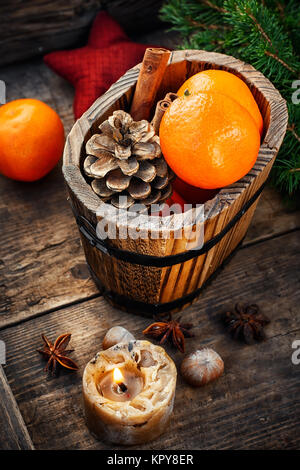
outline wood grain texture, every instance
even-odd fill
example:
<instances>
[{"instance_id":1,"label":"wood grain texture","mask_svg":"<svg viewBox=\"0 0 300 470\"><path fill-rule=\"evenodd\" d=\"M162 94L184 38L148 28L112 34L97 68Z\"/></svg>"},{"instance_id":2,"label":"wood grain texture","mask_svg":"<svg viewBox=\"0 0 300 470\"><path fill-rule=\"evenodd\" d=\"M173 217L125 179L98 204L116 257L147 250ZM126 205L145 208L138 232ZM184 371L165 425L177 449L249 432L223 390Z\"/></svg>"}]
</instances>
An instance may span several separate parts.
<instances>
[{"instance_id":1,"label":"wood grain texture","mask_svg":"<svg viewBox=\"0 0 300 470\"><path fill-rule=\"evenodd\" d=\"M46 0L33 0L21 3L17 0L1 3L0 12L0 19L2 24L0 42L0 52L3 59L2 64L11 63L15 61L27 59L53 50L66 48L83 41L86 37L89 28L95 15L101 4L101 0L69 0L63 3L56 0L50 2Z\"/></svg>"},{"instance_id":2,"label":"wood grain texture","mask_svg":"<svg viewBox=\"0 0 300 470\"><path fill-rule=\"evenodd\" d=\"M1 294L0 307L0 325L3 326L39 313L80 299L84 293L89 296L97 292L89 276L71 211L67 202L60 167L41 181L30 185L30 192L28 188L28 184L13 182L1 177L0 192L1 196L0 209L1 237L0 290Z\"/></svg>"},{"instance_id":3,"label":"wood grain texture","mask_svg":"<svg viewBox=\"0 0 300 470\"><path fill-rule=\"evenodd\" d=\"M186 340L186 353L204 346L212 346L222 357L225 364L225 373L220 379L200 389L194 389L184 383L179 374L175 400L174 415L168 432L155 441L138 449L297 449L300 444L299 422L300 416L299 388L300 382L299 367L291 363L292 341L299 339L300 331L299 305L300 301L298 259L300 249L299 231L281 237L241 249L232 261L204 292L198 301L183 313L184 321L193 322L195 337ZM149 324L148 320L113 309L101 297L82 304L65 308L1 331L0 336L7 344L8 360L5 371L35 446L39 449L103 449L112 447L96 440L90 435L84 423L81 404L81 377L85 364L101 347L102 340L107 329L114 325L120 324L128 329L138 338L142 337L141 331ZM267 341L253 346L247 346L231 339L225 331L219 315L237 302L257 302L264 313L271 318L271 323L266 329ZM44 333L53 339L59 334L68 331L72 333L71 346L75 348L72 358L81 366L79 372L74 374L63 370L58 377L47 376L43 371L44 363L35 350L41 343L40 333ZM167 351L179 366L184 355L167 346Z\"/></svg>"},{"instance_id":4,"label":"wood grain texture","mask_svg":"<svg viewBox=\"0 0 300 470\"><path fill-rule=\"evenodd\" d=\"M67 135L74 123L73 108L74 89L69 83L57 75L44 64L40 58L29 62L2 67L0 69L0 79L4 81L6 85L6 100L9 101L21 98L29 98L40 99L57 111L64 124L65 135Z\"/></svg>"},{"instance_id":5,"label":"wood grain texture","mask_svg":"<svg viewBox=\"0 0 300 470\"><path fill-rule=\"evenodd\" d=\"M16 182L0 176L0 221L1 229L0 252L0 327L80 299L83 295L89 297L97 292L88 272L73 218L70 209L59 164L48 176L37 182L31 184ZM40 61L34 61L29 64L24 64L1 68L0 77L7 84L7 101L22 97L39 99L47 103L60 114L67 134L73 122L72 102L73 90L71 86L52 72Z\"/></svg>"},{"instance_id":6,"label":"wood grain texture","mask_svg":"<svg viewBox=\"0 0 300 470\"><path fill-rule=\"evenodd\" d=\"M29 434L14 397L7 381L5 374L1 365L0 366L0 420L1 424L0 429L0 450L33 450L34 448Z\"/></svg>"},{"instance_id":7,"label":"wood grain texture","mask_svg":"<svg viewBox=\"0 0 300 470\"><path fill-rule=\"evenodd\" d=\"M0 329L0 339L7 342L7 365L5 369L12 392L1 369L0 374L0 448L33 448L16 406L13 390L36 448L78 448L103 449L103 445L92 438L84 425L81 407L81 374L86 361L99 349L105 331L113 325L120 324L130 329L140 338L142 329L148 324L147 320L113 309L99 295L87 272L75 222L67 203L59 166L45 179L30 186L0 178ZM300 211L288 212L276 192L268 187L264 191L254 215L243 246L232 261L202 294L198 302L184 312L185 320L194 322L196 337L187 341L187 352L204 345L215 347L225 360L225 375L218 381L200 390L190 389L179 377L174 416L169 433L147 447L153 449L232 448L270 449L298 449L300 444L299 367L291 364L291 341L299 338L299 239ZM0 79L6 80L8 100L26 97L40 98L58 111L68 132L73 122L72 105L73 89L38 60L0 68ZM249 302L257 301L264 312L273 319L267 330L268 341L257 346L247 347L228 338L219 320L219 313L233 305L238 300ZM44 332L54 339L56 335L69 330L73 333L71 345L77 348L72 357L80 363L81 368L79 374L62 373L58 379L47 377L42 370L44 364L35 350L41 343L40 333ZM162 35L157 34L157 45L172 47ZM183 356L168 349L178 366ZM145 42L154 43L152 33ZM289 230L292 234L280 236Z\"/></svg>"},{"instance_id":8,"label":"wood grain texture","mask_svg":"<svg viewBox=\"0 0 300 470\"><path fill-rule=\"evenodd\" d=\"M0 249L0 328L76 301L82 301L98 294L98 290L90 279L79 239L78 231L67 200L60 168L58 167L46 178L30 186L0 177L0 220L1 226ZM63 121L67 133L73 124L73 115L72 108L73 90L70 85L51 71L38 59L29 63L0 68L0 76L7 84L7 100L23 97L33 97L44 101L56 109ZM300 211L288 212L282 202L279 194L267 187L263 193L255 213L244 243L250 243L272 237L300 227Z\"/></svg>"},{"instance_id":9,"label":"wood grain texture","mask_svg":"<svg viewBox=\"0 0 300 470\"><path fill-rule=\"evenodd\" d=\"M192 50L172 51L170 59L162 80L157 90L157 99L164 97L167 92L176 92L180 85L191 75L207 68L213 68L227 70L237 75L248 84L260 108L264 121L264 135L256 163L247 175L232 185L221 189L215 198L204 204L205 223L204 228L204 241L207 242L219 234L258 190L267 178L285 134L287 123L287 114L286 103L271 83L259 72L249 65L232 57L221 54ZM146 267L116 260L93 247L81 236L87 260L100 283L106 291L122 295L134 300L149 303L166 303L187 295L200 288L237 246L245 235L257 205L258 199L228 233L207 253L184 263L165 268ZM130 103L141 65L131 69L122 77L101 97L92 106L75 124L68 137L65 149L63 170L72 203L78 214L82 215L95 225L104 218L98 213L103 203L95 195L81 173L82 160L85 156L84 145L91 134L97 132L99 124L115 109L130 109ZM160 218L163 225L159 228L146 228L144 239L117 238L106 240L109 244L122 249L162 257L184 252L189 249L190 243L185 231L179 239L175 234L174 226L186 230L187 226L180 222L182 216L176 214L169 217ZM153 219L141 216L138 223L140 228L145 218L145 227L151 227L149 221ZM184 213L185 221L197 210L193 209ZM135 225L128 223L118 225L126 230ZM192 221L189 231L200 231ZM104 215L105 221L109 222L109 216Z\"/></svg>"},{"instance_id":10,"label":"wood grain texture","mask_svg":"<svg viewBox=\"0 0 300 470\"><path fill-rule=\"evenodd\" d=\"M243 243L245 245L257 241L261 241L270 237L276 236L280 233L284 233L299 228L300 224L300 210L289 210L287 206L283 201L281 195L274 188L267 186L264 190L254 214L253 218Z\"/></svg>"},{"instance_id":11,"label":"wood grain texture","mask_svg":"<svg viewBox=\"0 0 300 470\"><path fill-rule=\"evenodd\" d=\"M158 12L163 0L139 0L138 5L135 0L69 0L62 2L55 0L28 0L24 3L17 0L11 0L7 2L1 2L0 9L0 21L2 26L0 36L0 43L1 63L6 64L43 55L50 51L74 47L80 47L86 42L91 24L97 13L101 9L105 8L113 18L121 24L128 33L135 36L152 30L162 25L158 18Z\"/></svg>"},{"instance_id":12,"label":"wood grain texture","mask_svg":"<svg viewBox=\"0 0 300 470\"><path fill-rule=\"evenodd\" d=\"M143 61L141 66L132 101L130 110L130 114L135 121L138 121L142 119L147 119L149 122L152 117L156 101L157 103L156 96L166 69L169 58L171 54L169 50L161 48L147 48L144 55Z\"/></svg>"}]
</instances>

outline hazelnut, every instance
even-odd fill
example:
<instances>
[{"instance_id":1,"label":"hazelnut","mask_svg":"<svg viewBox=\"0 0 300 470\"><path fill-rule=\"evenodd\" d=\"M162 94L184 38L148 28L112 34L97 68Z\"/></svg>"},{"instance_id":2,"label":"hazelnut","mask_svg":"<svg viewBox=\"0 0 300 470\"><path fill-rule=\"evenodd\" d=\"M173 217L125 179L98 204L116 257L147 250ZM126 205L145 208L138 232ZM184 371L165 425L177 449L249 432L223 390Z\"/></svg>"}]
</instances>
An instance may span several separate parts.
<instances>
[{"instance_id":1,"label":"hazelnut","mask_svg":"<svg viewBox=\"0 0 300 470\"><path fill-rule=\"evenodd\" d=\"M190 385L198 387L206 384L216 379L223 373L224 369L224 363L222 359L213 349L207 348L203 348L192 353L185 357L181 365L181 372L183 377Z\"/></svg>"},{"instance_id":2,"label":"hazelnut","mask_svg":"<svg viewBox=\"0 0 300 470\"><path fill-rule=\"evenodd\" d=\"M102 347L105 350L121 342L128 342L133 341L136 339L134 337L128 330L121 326L116 326L111 328L107 331L107 332L103 340Z\"/></svg>"}]
</instances>

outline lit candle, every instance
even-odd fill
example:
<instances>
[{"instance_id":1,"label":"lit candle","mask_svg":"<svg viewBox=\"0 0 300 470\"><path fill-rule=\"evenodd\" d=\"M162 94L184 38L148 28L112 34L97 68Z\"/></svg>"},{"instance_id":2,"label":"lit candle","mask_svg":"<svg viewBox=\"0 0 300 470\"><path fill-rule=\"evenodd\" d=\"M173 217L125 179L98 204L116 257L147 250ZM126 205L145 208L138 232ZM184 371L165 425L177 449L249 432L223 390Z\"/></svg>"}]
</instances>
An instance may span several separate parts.
<instances>
[{"instance_id":1,"label":"lit candle","mask_svg":"<svg viewBox=\"0 0 300 470\"><path fill-rule=\"evenodd\" d=\"M123 372L117 367L111 371L105 374L102 378L97 385L98 390L102 396L113 401L127 401L131 400L140 393L143 387L143 379L142 375L138 376L134 370L130 371L127 367Z\"/></svg>"},{"instance_id":2,"label":"lit candle","mask_svg":"<svg viewBox=\"0 0 300 470\"><path fill-rule=\"evenodd\" d=\"M127 343L120 343L104 351L100 351L86 366L83 377L83 394L86 419L89 429L100 439L115 443L131 445L146 442L155 438L165 430L172 412L175 393L177 371L174 363L162 347L154 345L148 341L134 341Z\"/></svg>"}]
</instances>

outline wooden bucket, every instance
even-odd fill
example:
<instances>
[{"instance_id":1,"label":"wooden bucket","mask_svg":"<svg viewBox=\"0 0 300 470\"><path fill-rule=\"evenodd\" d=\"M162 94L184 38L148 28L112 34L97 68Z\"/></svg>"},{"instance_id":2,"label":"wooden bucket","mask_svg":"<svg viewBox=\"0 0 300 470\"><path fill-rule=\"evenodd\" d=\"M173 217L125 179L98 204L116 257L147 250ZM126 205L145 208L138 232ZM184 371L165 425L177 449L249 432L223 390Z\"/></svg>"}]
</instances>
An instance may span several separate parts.
<instances>
[{"instance_id":1,"label":"wooden bucket","mask_svg":"<svg viewBox=\"0 0 300 470\"><path fill-rule=\"evenodd\" d=\"M268 80L251 66L232 57L221 54L193 50L173 51L157 96L158 100L163 98L167 92L176 92L186 79L197 72L210 68L226 70L235 74L246 82L250 88L263 116L264 122L264 134L257 161L249 173L236 183L221 189L215 198L204 204L204 246L198 250L187 250L188 242L184 237L177 240L171 227L175 215L168 218L162 231L167 237L156 238L150 235L145 239L134 239L128 238L102 241L97 239L94 228L101 218L96 213L101 202L83 176L82 163L85 155L84 146L93 133L99 132L98 125L117 109L129 110L140 67L139 65L131 69L124 75L102 96L89 109L75 124L67 138L63 160L63 172L70 196L72 206L80 231L81 238L87 261L94 279L106 298L114 305L131 312L149 315L181 309L189 305L196 299L204 285L241 242L250 223L261 193L285 134L288 116L285 100Z\"/></svg>"}]
</instances>

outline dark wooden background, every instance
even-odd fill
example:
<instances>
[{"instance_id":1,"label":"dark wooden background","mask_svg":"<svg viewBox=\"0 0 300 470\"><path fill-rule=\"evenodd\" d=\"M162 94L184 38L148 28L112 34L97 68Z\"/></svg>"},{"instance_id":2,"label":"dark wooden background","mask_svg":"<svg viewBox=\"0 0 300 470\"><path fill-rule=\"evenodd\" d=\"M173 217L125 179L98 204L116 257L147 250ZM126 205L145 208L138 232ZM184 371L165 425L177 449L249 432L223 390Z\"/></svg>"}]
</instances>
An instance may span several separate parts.
<instances>
[{"instance_id":1,"label":"dark wooden background","mask_svg":"<svg viewBox=\"0 0 300 470\"><path fill-rule=\"evenodd\" d=\"M141 332L150 323L146 319L116 310L106 303L91 280L80 244L78 232L66 196L60 165L45 178L33 184L17 183L0 176L0 337L7 345L7 363L0 371L0 449L105 449L113 447L93 438L85 426L81 404L81 377L86 362L99 350L106 330L116 324L124 325L138 338L142 338ZM219 380L199 390L187 386L179 374L173 418L168 432L153 442L138 448L157 449L297 449L300 443L300 365L292 365L292 342L300 337L300 295L299 248L300 211L288 211L276 192L268 186L264 191L242 247L232 260L202 294L197 302L183 313L185 321L194 323L195 337L186 341L187 353L206 344L221 353L225 363L225 373ZM0 67L0 78L7 83L7 100L23 97L39 98L51 106L61 115L67 133L73 124L72 102L73 88L44 65L41 58ZM267 341L253 346L247 346L228 337L220 319L221 313L238 302L257 302L272 321L267 328ZM72 334L73 358L81 366L78 373L63 372L56 378L43 373L44 362L35 350L41 346L41 332L52 338L69 330ZM161 30L141 36L139 40L170 46L170 38ZM167 351L179 366L182 354L167 346ZM78 2L92 5L98 2Z\"/></svg>"},{"instance_id":2,"label":"dark wooden background","mask_svg":"<svg viewBox=\"0 0 300 470\"><path fill-rule=\"evenodd\" d=\"M25 60L36 56L40 56L50 51L72 47L78 47L86 41L91 24L97 12L101 9L106 9L124 28L133 38L162 26L158 18L158 12L163 0L63 0L28 0L20 2L20 0L2 0L0 4L0 56L2 65L12 63L17 60Z\"/></svg>"}]
</instances>

